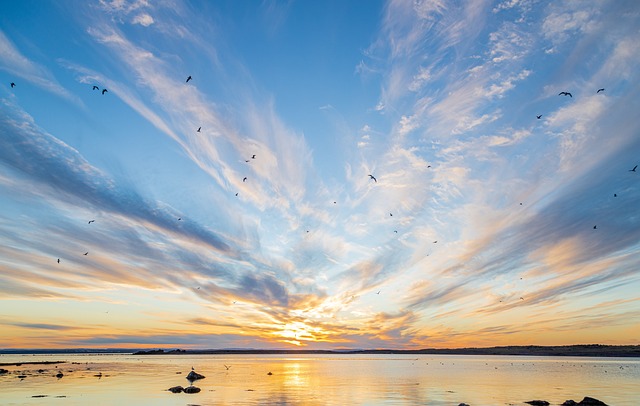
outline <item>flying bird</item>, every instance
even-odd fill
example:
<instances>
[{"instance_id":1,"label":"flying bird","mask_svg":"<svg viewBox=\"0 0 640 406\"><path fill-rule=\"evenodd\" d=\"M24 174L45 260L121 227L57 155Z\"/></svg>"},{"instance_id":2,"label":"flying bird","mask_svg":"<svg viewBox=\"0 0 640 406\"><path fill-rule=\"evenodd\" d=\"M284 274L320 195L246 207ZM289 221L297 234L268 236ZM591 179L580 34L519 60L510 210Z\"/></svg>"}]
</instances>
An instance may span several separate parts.
<instances>
[{"instance_id":1,"label":"flying bird","mask_svg":"<svg viewBox=\"0 0 640 406\"><path fill-rule=\"evenodd\" d=\"M635 172L636 172L636 170L638 166L637 164L635 167L634 165L634 168L628 171Z\"/></svg>"},{"instance_id":2,"label":"flying bird","mask_svg":"<svg viewBox=\"0 0 640 406\"><path fill-rule=\"evenodd\" d=\"M99 90L99 87L95 85L93 85L92 90Z\"/></svg>"},{"instance_id":3,"label":"flying bird","mask_svg":"<svg viewBox=\"0 0 640 406\"><path fill-rule=\"evenodd\" d=\"M541 119L542 115L536 115L537 120L538 119Z\"/></svg>"},{"instance_id":4,"label":"flying bird","mask_svg":"<svg viewBox=\"0 0 640 406\"><path fill-rule=\"evenodd\" d=\"M90 224L94 222L96 221L94 220L90 220L89 219L88 224Z\"/></svg>"},{"instance_id":5,"label":"flying bird","mask_svg":"<svg viewBox=\"0 0 640 406\"><path fill-rule=\"evenodd\" d=\"M60 259L58 257L57 262L58 263L60 263Z\"/></svg>"},{"instance_id":6,"label":"flying bird","mask_svg":"<svg viewBox=\"0 0 640 406\"><path fill-rule=\"evenodd\" d=\"M14 88L16 86L14 82L11 82L10 84L11 88Z\"/></svg>"},{"instance_id":7,"label":"flying bird","mask_svg":"<svg viewBox=\"0 0 640 406\"><path fill-rule=\"evenodd\" d=\"M188 76L185 83L188 83L191 79L192 81L192 77L190 76Z\"/></svg>"},{"instance_id":8,"label":"flying bird","mask_svg":"<svg viewBox=\"0 0 640 406\"><path fill-rule=\"evenodd\" d=\"M230 366L228 366L223 364L227 371L228 370L232 367Z\"/></svg>"},{"instance_id":9,"label":"flying bird","mask_svg":"<svg viewBox=\"0 0 640 406\"><path fill-rule=\"evenodd\" d=\"M392 215L394 214L390 213L389 212L390 216L394 216Z\"/></svg>"},{"instance_id":10,"label":"flying bird","mask_svg":"<svg viewBox=\"0 0 640 406\"><path fill-rule=\"evenodd\" d=\"M236 195L235 196L237 197L238 196L238 192L234 194Z\"/></svg>"},{"instance_id":11,"label":"flying bird","mask_svg":"<svg viewBox=\"0 0 640 406\"><path fill-rule=\"evenodd\" d=\"M606 90L604 89L606 88L601 88L597 90L597 93L599 93Z\"/></svg>"},{"instance_id":12,"label":"flying bird","mask_svg":"<svg viewBox=\"0 0 640 406\"><path fill-rule=\"evenodd\" d=\"M393 230L395 231L393 232L397 234L399 232L397 230Z\"/></svg>"},{"instance_id":13,"label":"flying bird","mask_svg":"<svg viewBox=\"0 0 640 406\"><path fill-rule=\"evenodd\" d=\"M436 239L433 243L434 243L434 244L438 242Z\"/></svg>"},{"instance_id":14,"label":"flying bird","mask_svg":"<svg viewBox=\"0 0 640 406\"><path fill-rule=\"evenodd\" d=\"M200 126L197 130L197 132L201 132L201 128Z\"/></svg>"},{"instance_id":15,"label":"flying bird","mask_svg":"<svg viewBox=\"0 0 640 406\"><path fill-rule=\"evenodd\" d=\"M375 293L378 295L379 295L381 291L379 290L379 291Z\"/></svg>"},{"instance_id":16,"label":"flying bird","mask_svg":"<svg viewBox=\"0 0 640 406\"><path fill-rule=\"evenodd\" d=\"M178 219L178 221L181 221L182 220L180 216Z\"/></svg>"},{"instance_id":17,"label":"flying bird","mask_svg":"<svg viewBox=\"0 0 640 406\"><path fill-rule=\"evenodd\" d=\"M377 183L377 179L371 174L367 175Z\"/></svg>"},{"instance_id":18,"label":"flying bird","mask_svg":"<svg viewBox=\"0 0 640 406\"><path fill-rule=\"evenodd\" d=\"M244 177L243 180L244 183L247 179L247 177Z\"/></svg>"},{"instance_id":19,"label":"flying bird","mask_svg":"<svg viewBox=\"0 0 640 406\"><path fill-rule=\"evenodd\" d=\"M87 256L88 254L88 252L84 253L83 255Z\"/></svg>"},{"instance_id":20,"label":"flying bird","mask_svg":"<svg viewBox=\"0 0 640 406\"><path fill-rule=\"evenodd\" d=\"M593 229L597 229L597 225L595 225L594 224Z\"/></svg>"},{"instance_id":21,"label":"flying bird","mask_svg":"<svg viewBox=\"0 0 640 406\"><path fill-rule=\"evenodd\" d=\"M254 153L252 156L252 159L256 159L256 155Z\"/></svg>"},{"instance_id":22,"label":"flying bird","mask_svg":"<svg viewBox=\"0 0 640 406\"><path fill-rule=\"evenodd\" d=\"M568 92L562 91L564 92L560 92L559 95L562 95L572 97L572 94L569 92Z\"/></svg>"},{"instance_id":23,"label":"flying bird","mask_svg":"<svg viewBox=\"0 0 640 406\"><path fill-rule=\"evenodd\" d=\"M109 91L105 88L106 89L103 89L101 93L103 94L101 95L103 95Z\"/></svg>"},{"instance_id":24,"label":"flying bird","mask_svg":"<svg viewBox=\"0 0 640 406\"><path fill-rule=\"evenodd\" d=\"M614 193L614 197L617 197L617 194Z\"/></svg>"}]
</instances>

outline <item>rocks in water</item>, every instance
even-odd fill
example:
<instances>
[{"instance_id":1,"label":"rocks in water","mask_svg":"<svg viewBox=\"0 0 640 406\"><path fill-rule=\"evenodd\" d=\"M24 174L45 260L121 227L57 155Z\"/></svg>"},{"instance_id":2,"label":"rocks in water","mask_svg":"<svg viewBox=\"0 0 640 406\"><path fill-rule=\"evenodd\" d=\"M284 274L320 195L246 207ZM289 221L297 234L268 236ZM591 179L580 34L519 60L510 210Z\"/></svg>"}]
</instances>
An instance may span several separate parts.
<instances>
[{"instance_id":1,"label":"rocks in water","mask_svg":"<svg viewBox=\"0 0 640 406\"><path fill-rule=\"evenodd\" d=\"M27 375L18 375L17 377L21 379L23 379L27 377Z\"/></svg>"},{"instance_id":2,"label":"rocks in water","mask_svg":"<svg viewBox=\"0 0 640 406\"><path fill-rule=\"evenodd\" d=\"M534 406L548 406L549 404L549 402L544 400L531 400L533 401L529 401L523 402Z\"/></svg>"},{"instance_id":3,"label":"rocks in water","mask_svg":"<svg viewBox=\"0 0 640 406\"><path fill-rule=\"evenodd\" d=\"M34 398L41 398L48 397L48 395L34 395L30 397Z\"/></svg>"},{"instance_id":4,"label":"rocks in water","mask_svg":"<svg viewBox=\"0 0 640 406\"><path fill-rule=\"evenodd\" d=\"M185 394L186 393L191 394L200 392L201 390L201 389L192 385L183 389Z\"/></svg>"},{"instance_id":5,"label":"rocks in water","mask_svg":"<svg viewBox=\"0 0 640 406\"><path fill-rule=\"evenodd\" d=\"M465 403L461 403L457 406L471 406Z\"/></svg>"},{"instance_id":6,"label":"rocks in water","mask_svg":"<svg viewBox=\"0 0 640 406\"><path fill-rule=\"evenodd\" d=\"M268 375L270 376L273 375L272 372L268 372L267 376Z\"/></svg>"},{"instance_id":7,"label":"rocks in water","mask_svg":"<svg viewBox=\"0 0 640 406\"><path fill-rule=\"evenodd\" d=\"M9 371L6 369L0 368L0 374L7 374Z\"/></svg>"},{"instance_id":8,"label":"rocks in water","mask_svg":"<svg viewBox=\"0 0 640 406\"><path fill-rule=\"evenodd\" d=\"M173 393L180 393L184 391L184 388L181 386L175 386L170 388L167 390Z\"/></svg>"},{"instance_id":9,"label":"rocks in water","mask_svg":"<svg viewBox=\"0 0 640 406\"><path fill-rule=\"evenodd\" d=\"M187 376L186 379L190 381L193 381L206 378L202 375L192 370Z\"/></svg>"},{"instance_id":10,"label":"rocks in water","mask_svg":"<svg viewBox=\"0 0 640 406\"><path fill-rule=\"evenodd\" d=\"M583 401L577 402L573 401L575 400L568 400L564 402L561 406L607 406L605 403L597 399L589 397L584 397Z\"/></svg>"},{"instance_id":11,"label":"rocks in water","mask_svg":"<svg viewBox=\"0 0 640 406\"><path fill-rule=\"evenodd\" d=\"M60 372L54 376L56 376L56 378L61 378L65 375L61 372Z\"/></svg>"}]
</instances>

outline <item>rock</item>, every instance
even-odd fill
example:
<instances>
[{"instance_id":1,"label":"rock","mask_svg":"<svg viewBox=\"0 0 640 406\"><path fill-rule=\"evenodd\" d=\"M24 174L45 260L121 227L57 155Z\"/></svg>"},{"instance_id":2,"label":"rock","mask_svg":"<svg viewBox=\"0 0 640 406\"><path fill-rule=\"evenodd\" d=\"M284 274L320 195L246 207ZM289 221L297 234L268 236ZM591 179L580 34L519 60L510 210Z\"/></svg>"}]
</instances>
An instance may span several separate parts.
<instances>
[{"instance_id":1,"label":"rock","mask_svg":"<svg viewBox=\"0 0 640 406\"><path fill-rule=\"evenodd\" d=\"M61 372L60 372L54 376L58 377L56 378L61 378L65 375Z\"/></svg>"},{"instance_id":2,"label":"rock","mask_svg":"<svg viewBox=\"0 0 640 406\"><path fill-rule=\"evenodd\" d=\"M605 403L597 399L589 397L584 397L583 400L578 403L577 402L577 406L607 406Z\"/></svg>"},{"instance_id":3,"label":"rock","mask_svg":"<svg viewBox=\"0 0 640 406\"><path fill-rule=\"evenodd\" d=\"M268 372L267 376L268 375L270 376L273 375L272 372Z\"/></svg>"},{"instance_id":4,"label":"rock","mask_svg":"<svg viewBox=\"0 0 640 406\"><path fill-rule=\"evenodd\" d=\"M199 374L192 370L187 376L186 379L190 381L193 381L206 378L203 375Z\"/></svg>"},{"instance_id":5,"label":"rock","mask_svg":"<svg viewBox=\"0 0 640 406\"><path fill-rule=\"evenodd\" d=\"M167 390L173 393L180 393L184 391L184 388L181 386L175 386L170 388Z\"/></svg>"},{"instance_id":6,"label":"rock","mask_svg":"<svg viewBox=\"0 0 640 406\"><path fill-rule=\"evenodd\" d=\"M18 375L17 377L21 379L23 379L27 377L26 375Z\"/></svg>"},{"instance_id":7,"label":"rock","mask_svg":"<svg viewBox=\"0 0 640 406\"><path fill-rule=\"evenodd\" d=\"M523 402L534 406L548 406L549 404L549 402L548 401L540 400L531 400L533 401L529 401Z\"/></svg>"},{"instance_id":8,"label":"rock","mask_svg":"<svg viewBox=\"0 0 640 406\"><path fill-rule=\"evenodd\" d=\"M201 389L192 385L191 386L184 388L184 393L186 393L190 394L197 393L201 391Z\"/></svg>"},{"instance_id":9,"label":"rock","mask_svg":"<svg viewBox=\"0 0 640 406\"><path fill-rule=\"evenodd\" d=\"M0 374L7 374L9 371L5 369L1 368L0 369Z\"/></svg>"},{"instance_id":10,"label":"rock","mask_svg":"<svg viewBox=\"0 0 640 406\"><path fill-rule=\"evenodd\" d=\"M575 400L568 400L564 402L561 406L607 406L605 403L597 399L589 397L584 397L583 401L577 402L573 401Z\"/></svg>"},{"instance_id":11,"label":"rock","mask_svg":"<svg viewBox=\"0 0 640 406\"><path fill-rule=\"evenodd\" d=\"M457 406L471 406L465 403L461 403Z\"/></svg>"}]
</instances>

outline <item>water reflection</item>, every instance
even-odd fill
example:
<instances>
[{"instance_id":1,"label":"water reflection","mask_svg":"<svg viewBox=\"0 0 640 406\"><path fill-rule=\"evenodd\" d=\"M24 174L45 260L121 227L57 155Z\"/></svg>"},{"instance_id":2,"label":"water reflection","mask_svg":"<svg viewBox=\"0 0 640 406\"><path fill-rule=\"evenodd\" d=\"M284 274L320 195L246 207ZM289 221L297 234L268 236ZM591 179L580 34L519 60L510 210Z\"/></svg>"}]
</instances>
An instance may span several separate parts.
<instances>
[{"instance_id":1,"label":"water reflection","mask_svg":"<svg viewBox=\"0 0 640 406\"><path fill-rule=\"evenodd\" d=\"M205 405L425 405L450 405L464 402L473 405L524 405L525 400L544 399L558 405L568 399L580 400L585 396L597 397L610 405L635 405L640 374L640 359L446 356L317 356L288 358L280 356L208 356L174 355L137 357L129 355L63 355L67 363L45 366L33 365L5 366L9 373L0 375L0 403L22 405L30 404L49 405L61 400L55 396L65 396L64 405L137 404L174 405L196 404ZM186 377L192 366L207 378L194 382L202 391L197 394L171 394L167 389L177 385L188 386ZM45 356L14 357L0 356L0 363L52 359ZM64 372L61 379L54 377L60 371Z\"/></svg>"}]
</instances>

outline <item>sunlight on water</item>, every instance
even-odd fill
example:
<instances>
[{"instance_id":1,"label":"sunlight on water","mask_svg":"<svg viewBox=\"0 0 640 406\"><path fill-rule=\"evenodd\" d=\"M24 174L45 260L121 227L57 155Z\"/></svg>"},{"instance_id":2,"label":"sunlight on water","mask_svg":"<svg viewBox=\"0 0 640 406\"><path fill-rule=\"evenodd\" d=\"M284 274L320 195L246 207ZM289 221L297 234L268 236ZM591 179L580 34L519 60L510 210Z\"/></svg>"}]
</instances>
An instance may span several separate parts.
<instances>
[{"instance_id":1,"label":"sunlight on water","mask_svg":"<svg viewBox=\"0 0 640 406\"><path fill-rule=\"evenodd\" d=\"M640 398L640 360L617 358L572 358L497 356L375 355L314 355L295 357L276 355L184 355L140 356L116 354L86 355L0 355L0 363L22 362L21 366L3 366L10 371L0 376L0 403L4 405L188 405L457 405L462 402L475 406L523 405L526 400L543 399L557 405L568 399L579 401L585 396L596 397L611 406L637 405ZM172 394L166 390L174 386L189 386L186 377L192 367L207 378L194 383L202 392L195 394ZM67 362L54 365L25 364L29 362L65 360ZM61 379L54 376L59 372L65 374Z\"/></svg>"}]
</instances>

